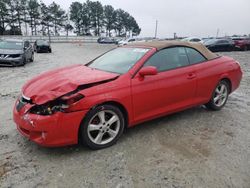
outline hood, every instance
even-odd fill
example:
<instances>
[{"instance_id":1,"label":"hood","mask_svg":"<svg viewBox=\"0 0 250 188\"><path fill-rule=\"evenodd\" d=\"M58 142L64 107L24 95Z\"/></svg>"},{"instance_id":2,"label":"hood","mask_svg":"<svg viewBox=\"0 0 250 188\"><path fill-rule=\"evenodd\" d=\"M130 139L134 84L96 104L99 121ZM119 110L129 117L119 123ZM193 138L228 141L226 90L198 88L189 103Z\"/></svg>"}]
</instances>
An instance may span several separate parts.
<instances>
[{"instance_id":1,"label":"hood","mask_svg":"<svg viewBox=\"0 0 250 188\"><path fill-rule=\"evenodd\" d=\"M7 49L0 49L0 54L4 54L8 55L13 54L22 54L23 52L23 50L8 49Z\"/></svg>"},{"instance_id":2,"label":"hood","mask_svg":"<svg viewBox=\"0 0 250 188\"><path fill-rule=\"evenodd\" d=\"M87 67L83 65L73 65L75 66L66 67L47 72L40 75L27 82L23 87L22 92L25 97L31 98L32 102L36 104L43 104L47 102L55 99L61 96L78 89L79 88L85 88L90 87L90 84L96 85L100 82L111 80L116 78L120 74L111 73L98 70Z\"/></svg>"}]
</instances>

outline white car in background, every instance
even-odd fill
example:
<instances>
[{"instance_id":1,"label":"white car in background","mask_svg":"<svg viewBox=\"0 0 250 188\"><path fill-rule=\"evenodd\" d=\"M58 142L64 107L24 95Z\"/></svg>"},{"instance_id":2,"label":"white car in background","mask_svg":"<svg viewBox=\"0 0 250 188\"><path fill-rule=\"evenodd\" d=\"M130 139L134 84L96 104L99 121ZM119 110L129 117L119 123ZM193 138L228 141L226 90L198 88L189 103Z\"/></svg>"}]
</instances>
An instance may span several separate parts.
<instances>
[{"instance_id":1,"label":"white car in background","mask_svg":"<svg viewBox=\"0 0 250 188\"><path fill-rule=\"evenodd\" d=\"M202 44L202 39L201 39L197 37L188 37L183 39L182 40L182 41L191 42L201 42Z\"/></svg>"},{"instance_id":2,"label":"white car in background","mask_svg":"<svg viewBox=\"0 0 250 188\"><path fill-rule=\"evenodd\" d=\"M118 46L122 46L126 45L131 42L135 42L137 40L134 38L130 38L128 39L119 41L118 44Z\"/></svg>"}]
</instances>

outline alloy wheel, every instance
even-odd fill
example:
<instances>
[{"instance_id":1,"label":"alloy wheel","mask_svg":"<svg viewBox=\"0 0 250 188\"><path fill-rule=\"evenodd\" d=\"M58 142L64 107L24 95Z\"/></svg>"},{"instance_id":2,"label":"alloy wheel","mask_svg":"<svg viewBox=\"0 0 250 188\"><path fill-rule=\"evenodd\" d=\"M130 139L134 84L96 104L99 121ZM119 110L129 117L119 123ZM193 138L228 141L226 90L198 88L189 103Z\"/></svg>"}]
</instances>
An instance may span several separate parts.
<instances>
[{"instance_id":1,"label":"alloy wheel","mask_svg":"<svg viewBox=\"0 0 250 188\"><path fill-rule=\"evenodd\" d=\"M228 93L228 89L226 85L222 83L220 84L216 87L213 99L214 103L217 107L220 107L224 105L227 99Z\"/></svg>"},{"instance_id":2,"label":"alloy wheel","mask_svg":"<svg viewBox=\"0 0 250 188\"><path fill-rule=\"evenodd\" d=\"M94 143L98 145L103 145L111 142L115 139L119 132L121 123L119 117L115 112L108 110L104 110L97 112L91 119L88 124L87 133L90 140Z\"/></svg>"}]
</instances>

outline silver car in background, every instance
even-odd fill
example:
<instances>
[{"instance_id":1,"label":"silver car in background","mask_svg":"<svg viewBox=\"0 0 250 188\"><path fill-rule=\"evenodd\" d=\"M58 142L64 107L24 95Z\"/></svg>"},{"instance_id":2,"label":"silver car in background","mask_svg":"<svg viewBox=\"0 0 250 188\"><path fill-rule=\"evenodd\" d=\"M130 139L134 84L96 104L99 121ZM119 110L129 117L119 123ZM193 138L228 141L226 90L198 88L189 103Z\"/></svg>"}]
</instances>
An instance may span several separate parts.
<instances>
[{"instance_id":1,"label":"silver car in background","mask_svg":"<svg viewBox=\"0 0 250 188\"><path fill-rule=\"evenodd\" d=\"M16 39L3 39L5 40L0 40L0 65L7 65L18 66L25 65L27 61L32 62L34 61L34 53L33 48L29 41L20 40Z\"/></svg>"}]
</instances>

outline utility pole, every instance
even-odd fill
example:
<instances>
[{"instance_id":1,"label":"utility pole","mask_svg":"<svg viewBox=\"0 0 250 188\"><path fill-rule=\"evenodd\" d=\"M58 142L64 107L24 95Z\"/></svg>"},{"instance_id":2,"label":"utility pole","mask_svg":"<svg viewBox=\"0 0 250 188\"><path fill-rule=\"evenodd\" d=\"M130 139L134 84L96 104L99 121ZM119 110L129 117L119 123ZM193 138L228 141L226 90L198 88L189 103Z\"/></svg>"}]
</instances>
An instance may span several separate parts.
<instances>
[{"instance_id":1,"label":"utility pole","mask_svg":"<svg viewBox=\"0 0 250 188\"><path fill-rule=\"evenodd\" d=\"M68 40L68 35L69 29L68 31L69 27L68 29L70 23L69 20L69 10L67 13L67 18L66 27L66 31L67 33L66 34Z\"/></svg>"},{"instance_id":2,"label":"utility pole","mask_svg":"<svg viewBox=\"0 0 250 188\"><path fill-rule=\"evenodd\" d=\"M219 30L220 32L219 28L217 29L216 38L218 38L219 34Z\"/></svg>"},{"instance_id":3,"label":"utility pole","mask_svg":"<svg viewBox=\"0 0 250 188\"><path fill-rule=\"evenodd\" d=\"M174 33L174 39L177 39L177 33Z\"/></svg>"},{"instance_id":4,"label":"utility pole","mask_svg":"<svg viewBox=\"0 0 250 188\"><path fill-rule=\"evenodd\" d=\"M158 24L158 20L156 20L155 31L155 40L157 36Z\"/></svg>"}]
</instances>

